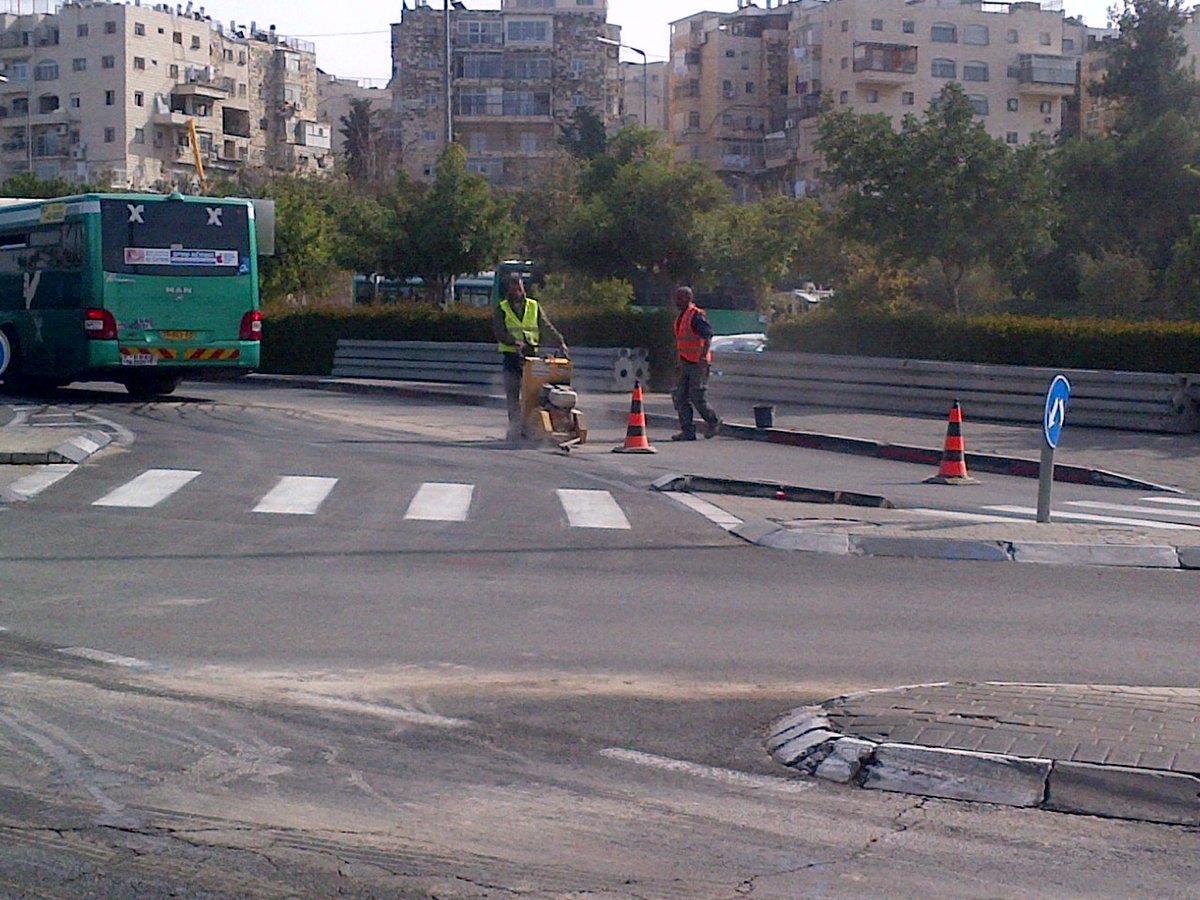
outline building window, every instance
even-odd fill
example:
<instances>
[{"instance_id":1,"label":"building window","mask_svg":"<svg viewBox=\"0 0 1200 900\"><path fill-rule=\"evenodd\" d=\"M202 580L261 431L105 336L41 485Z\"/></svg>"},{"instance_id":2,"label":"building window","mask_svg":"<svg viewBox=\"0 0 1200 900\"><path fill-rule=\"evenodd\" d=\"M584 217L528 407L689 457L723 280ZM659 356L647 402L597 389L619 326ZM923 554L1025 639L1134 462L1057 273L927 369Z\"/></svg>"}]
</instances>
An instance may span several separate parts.
<instances>
[{"instance_id":1,"label":"building window","mask_svg":"<svg viewBox=\"0 0 1200 900\"><path fill-rule=\"evenodd\" d=\"M701 119L700 112L696 110L690 110L688 116L688 130L699 130L701 125Z\"/></svg>"},{"instance_id":2,"label":"building window","mask_svg":"<svg viewBox=\"0 0 1200 900\"><path fill-rule=\"evenodd\" d=\"M722 83L722 88L723 96L728 99L733 97L734 88L732 80L724 80Z\"/></svg>"},{"instance_id":3,"label":"building window","mask_svg":"<svg viewBox=\"0 0 1200 900\"><path fill-rule=\"evenodd\" d=\"M145 129L140 127L134 129L133 144L145 144Z\"/></svg>"},{"instance_id":4,"label":"building window","mask_svg":"<svg viewBox=\"0 0 1200 900\"><path fill-rule=\"evenodd\" d=\"M109 20L105 22L104 27L104 34L115 34L117 31L117 25L116 21Z\"/></svg>"},{"instance_id":5,"label":"building window","mask_svg":"<svg viewBox=\"0 0 1200 900\"><path fill-rule=\"evenodd\" d=\"M87 67L87 62L86 58L74 58L72 61L72 70L77 72L86 71Z\"/></svg>"},{"instance_id":6,"label":"building window","mask_svg":"<svg viewBox=\"0 0 1200 900\"><path fill-rule=\"evenodd\" d=\"M144 92L140 91L134 91L134 105L138 107L144 107Z\"/></svg>"},{"instance_id":7,"label":"building window","mask_svg":"<svg viewBox=\"0 0 1200 900\"><path fill-rule=\"evenodd\" d=\"M840 25L840 31L844 33L848 32L848 20L841 20Z\"/></svg>"},{"instance_id":8,"label":"building window","mask_svg":"<svg viewBox=\"0 0 1200 900\"><path fill-rule=\"evenodd\" d=\"M433 143L437 141L437 132L432 130L425 130L423 133L423 140L427 143Z\"/></svg>"},{"instance_id":9,"label":"building window","mask_svg":"<svg viewBox=\"0 0 1200 900\"><path fill-rule=\"evenodd\" d=\"M957 77L956 62L952 59L940 58L932 60L931 67L931 73L934 78L942 78L953 79Z\"/></svg>"},{"instance_id":10,"label":"building window","mask_svg":"<svg viewBox=\"0 0 1200 900\"><path fill-rule=\"evenodd\" d=\"M115 142L115 128L111 127L106 127L104 130L104 143L111 143Z\"/></svg>"},{"instance_id":11,"label":"building window","mask_svg":"<svg viewBox=\"0 0 1200 900\"><path fill-rule=\"evenodd\" d=\"M1005 139L1007 144L1019 144L1019 136L1018 132L1012 131L1007 131Z\"/></svg>"},{"instance_id":12,"label":"building window","mask_svg":"<svg viewBox=\"0 0 1200 900\"><path fill-rule=\"evenodd\" d=\"M222 55L223 61L228 62L232 62L234 58L233 50L230 48L224 48Z\"/></svg>"},{"instance_id":13,"label":"building window","mask_svg":"<svg viewBox=\"0 0 1200 900\"><path fill-rule=\"evenodd\" d=\"M1043 114L1051 114L1053 111L1053 101L1041 101L1039 104L1039 111Z\"/></svg>"},{"instance_id":14,"label":"building window","mask_svg":"<svg viewBox=\"0 0 1200 900\"><path fill-rule=\"evenodd\" d=\"M980 116L987 116L989 112L988 101L987 96L971 94L968 98L976 114Z\"/></svg>"},{"instance_id":15,"label":"building window","mask_svg":"<svg viewBox=\"0 0 1200 900\"><path fill-rule=\"evenodd\" d=\"M841 91L839 95L839 103L843 105L848 103L848 91Z\"/></svg>"},{"instance_id":16,"label":"building window","mask_svg":"<svg viewBox=\"0 0 1200 900\"><path fill-rule=\"evenodd\" d=\"M71 94L69 97L69 107L73 109L79 109L81 106L80 94Z\"/></svg>"},{"instance_id":17,"label":"building window","mask_svg":"<svg viewBox=\"0 0 1200 900\"><path fill-rule=\"evenodd\" d=\"M77 37L87 37L89 33L89 26L86 24L78 24L77 27Z\"/></svg>"},{"instance_id":18,"label":"building window","mask_svg":"<svg viewBox=\"0 0 1200 900\"><path fill-rule=\"evenodd\" d=\"M756 89L755 82L750 81L745 83L745 94L752 95L756 93Z\"/></svg>"},{"instance_id":19,"label":"building window","mask_svg":"<svg viewBox=\"0 0 1200 900\"><path fill-rule=\"evenodd\" d=\"M41 81L56 80L59 76L59 71L57 62L52 60L44 60L36 65L34 69L34 81Z\"/></svg>"},{"instance_id":20,"label":"building window","mask_svg":"<svg viewBox=\"0 0 1200 900\"><path fill-rule=\"evenodd\" d=\"M530 132L522 132L520 136L520 150L524 153L536 153L539 149L538 134Z\"/></svg>"},{"instance_id":21,"label":"building window","mask_svg":"<svg viewBox=\"0 0 1200 900\"><path fill-rule=\"evenodd\" d=\"M985 62L975 61L964 62L962 72L963 81L984 82L989 80L988 66Z\"/></svg>"},{"instance_id":22,"label":"building window","mask_svg":"<svg viewBox=\"0 0 1200 900\"><path fill-rule=\"evenodd\" d=\"M179 76L179 66L176 64L171 64L168 68L168 76L173 79L177 79Z\"/></svg>"},{"instance_id":23,"label":"building window","mask_svg":"<svg viewBox=\"0 0 1200 900\"><path fill-rule=\"evenodd\" d=\"M727 49L724 54L726 58L736 58L736 51L731 49Z\"/></svg>"},{"instance_id":24,"label":"building window","mask_svg":"<svg viewBox=\"0 0 1200 900\"><path fill-rule=\"evenodd\" d=\"M103 69L111 69L115 67L115 57L111 55L105 55L107 56L102 56L101 63Z\"/></svg>"},{"instance_id":25,"label":"building window","mask_svg":"<svg viewBox=\"0 0 1200 900\"><path fill-rule=\"evenodd\" d=\"M145 59L141 57L133 57L133 66L134 70L145 70L146 66L145 63Z\"/></svg>"},{"instance_id":26,"label":"building window","mask_svg":"<svg viewBox=\"0 0 1200 900\"><path fill-rule=\"evenodd\" d=\"M901 94L901 103L905 106L913 106L915 102L915 96L913 92L906 91Z\"/></svg>"},{"instance_id":27,"label":"building window","mask_svg":"<svg viewBox=\"0 0 1200 900\"><path fill-rule=\"evenodd\" d=\"M1019 111L1019 102L1017 98L1008 98L1006 102L1006 106L1007 110L1011 112L1015 112Z\"/></svg>"},{"instance_id":28,"label":"building window","mask_svg":"<svg viewBox=\"0 0 1200 900\"><path fill-rule=\"evenodd\" d=\"M1006 40L1008 44L1015 44L1019 43L1019 31L1016 29L1010 29L1007 31Z\"/></svg>"},{"instance_id":29,"label":"building window","mask_svg":"<svg viewBox=\"0 0 1200 900\"><path fill-rule=\"evenodd\" d=\"M1065 53L1075 51L1075 43L1074 39L1064 37L1062 43L1062 49Z\"/></svg>"},{"instance_id":30,"label":"building window","mask_svg":"<svg viewBox=\"0 0 1200 900\"><path fill-rule=\"evenodd\" d=\"M471 152L482 152L488 149L487 133L483 132L471 132L468 137L468 145Z\"/></svg>"},{"instance_id":31,"label":"building window","mask_svg":"<svg viewBox=\"0 0 1200 900\"><path fill-rule=\"evenodd\" d=\"M548 43L550 23L543 20L515 20L507 23L507 41L511 43Z\"/></svg>"},{"instance_id":32,"label":"building window","mask_svg":"<svg viewBox=\"0 0 1200 900\"><path fill-rule=\"evenodd\" d=\"M194 34L191 38L190 46L192 50L200 49L201 45L201 38Z\"/></svg>"},{"instance_id":33,"label":"building window","mask_svg":"<svg viewBox=\"0 0 1200 900\"><path fill-rule=\"evenodd\" d=\"M957 43L957 29L953 24L945 23L935 23L931 29L931 40L934 42L953 43Z\"/></svg>"},{"instance_id":34,"label":"building window","mask_svg":"<svg viewBox=\"0 0 1200 900\"><path fill-rule=\"evenodd\" d=\"M884 26L883 19L879 18L871 18L870 29L873 31L884 31Z\"/></svg>"},{"instance_id":35,"label":"building window","mask_svg":"<svg viewBox=\"0 0 1200 900\"><path fill-rule=\"evenodd\" d=\"M848 57L842 57L840 60L840 68L844 70L848 68L848 61L849 63Z\"/></svg>"},{"instance_id":36,"label":"building window","mask_svg":"<svg viewBox=\"0 0 1200 900\"><path fill-rule=\"evenodd\" d=\"M105 106L115 106L115 91L111 90L107 90L104 92L105 102Z\"/></svg>"},{"instance_id":37,"label":"building window","mask_svg":"<svg viewBox=\"0 0 1200 900\"><path fill-rule=\"evenodd\" d=\"M904 20L902 23L902 32L906 34L915 34L915 22L911 20Z\"/></svg>"},{"instance_id":38,"label":"building window","mask_svg":"<svg viewBox=\"0 0 1200 900\"><path fill-rule=\"evenodd\" d=\"M173 43L183 45L183 36L182 32L176 31L172 35L172 39Z\"/></svg>"},{"instance_id":39,"label":"building window","mask_svg":"<svg viewBox=\"0 0 1200 900\"><path fill-rule=\"evenodd\" d=\"M145 27L144 23L134 23L134 36L143 36L146 34Z\"/></svg>"},{"instance_id":40,"label":"building window","mask_svg":"<svg viewBox=\"0 0 1200 900\"><path fill-rule=\"evenodd\" d=\"M1048 32L1041 32L1039 35L1039 44L1043 46L1050 46L1052 42L1051 39L1051 34Z\"/></svg>"},{"instance_id":41,"label":"building window","mask_svg":"<svg viewBox=\"0 0 1200 900\"><path fill-rule=\"evenodd\" d=\"M987 26L975 24L969 24L964 27L963 34L963 43L971 45L978 45L980 46L989 44L989 31Z\"/></svg>"},{"instance_id":42,"label":"building window","mask_svg":"<svg viewBox=\"0 0 1200 900\"><path fill-rule=\"evenodd\" d=\"M878 89L870 89L866 91L866 102L870 104L878 103L879 99Z\"/></svg>"}]
</instances>

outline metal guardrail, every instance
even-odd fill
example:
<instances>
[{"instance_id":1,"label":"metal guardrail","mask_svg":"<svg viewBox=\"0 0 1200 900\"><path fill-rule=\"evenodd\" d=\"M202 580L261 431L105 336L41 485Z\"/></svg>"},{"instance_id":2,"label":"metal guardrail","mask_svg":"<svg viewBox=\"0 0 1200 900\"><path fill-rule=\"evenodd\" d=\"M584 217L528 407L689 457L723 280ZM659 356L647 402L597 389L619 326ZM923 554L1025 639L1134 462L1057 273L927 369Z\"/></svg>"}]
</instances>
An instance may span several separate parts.
<instances>
[{"instance_id":1,"label":"metal guardrail","mask_svg":"<svg viewBox=\"0 0 1200 900\"><path fill-rule=\"evenodd\" d=\"M335 377L403 380L441 383L486 385L498 389L502 386L499 355L495 343L466 342L378 341L341 339L337 342L332 373ZM576 387L597 392L631 392L636 381L647 382L649 375L647 351L641 348L602 348L572 347L569 352L574 366L573 383Z\"/></svg>"},{"instance_id":2,"label":"metal guardrail","mask_svg":"<svg viewBox=\"0 0 1200 900\"><path fill-rule=\"evenodd\" d=\"M727 400L836 407L851 410L909 413L944 416L955 398L972 418L1033 424L1042 422L1046 392L1055 374L1065 374L1072 386L1068 424L1173 433L1191 433L1200 430L1200 374L1164 374L1115 371L1058 369L901 359L767 352L758 354L723 354L714 360L711 384L715 394Z\"/></svg>"}]
</instances>

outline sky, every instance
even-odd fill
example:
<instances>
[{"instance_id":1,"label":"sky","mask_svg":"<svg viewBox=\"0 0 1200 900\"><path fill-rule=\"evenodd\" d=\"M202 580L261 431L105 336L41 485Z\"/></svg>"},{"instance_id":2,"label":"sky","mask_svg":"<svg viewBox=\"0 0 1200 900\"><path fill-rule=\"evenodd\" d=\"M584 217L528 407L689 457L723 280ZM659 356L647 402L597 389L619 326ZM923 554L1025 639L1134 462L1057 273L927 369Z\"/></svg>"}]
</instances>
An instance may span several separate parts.
<instances>
[{"instance_id":1,"label":"sky","mask_svg":"<svg viewBox=\"0 0 1200 900\"><path fill-rule=\"evenodd\" d=\"M376 86L385 86L390 74L390 24L400 18L400 0L341 0L335 3L320 3L304 0L204 0L205 11L214 19L228 24L232 18L242 25L253 21L263 28L274 24L281 34L307 39L317 46L317 65L326 72L348 79L368 80ZM608 22L622 26L622 42L643 49L651 62L668 58L669 23L701 11L728 12L737 10L736 0L608 0ZM1109 0L1063 0L1066 14L1083 16L1090 26L1104 26ZM465 0L469 9L499 9L499 0ZM641 56L625 51L629 61L640 61ZM429 0L433 8L442 9L442 0Z\"/></svg>"}]
</instances>

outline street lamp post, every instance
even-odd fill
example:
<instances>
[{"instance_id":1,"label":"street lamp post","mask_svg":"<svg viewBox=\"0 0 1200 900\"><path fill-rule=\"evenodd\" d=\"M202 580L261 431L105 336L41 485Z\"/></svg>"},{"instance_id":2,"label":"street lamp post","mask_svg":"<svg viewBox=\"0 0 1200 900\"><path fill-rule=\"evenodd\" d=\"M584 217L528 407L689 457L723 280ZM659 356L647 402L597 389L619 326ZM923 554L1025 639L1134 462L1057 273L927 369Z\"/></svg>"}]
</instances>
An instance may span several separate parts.
<instances>
[{"instance_id":1,"label":"street lamp post","mask_svg":"<svg viewBox=\"0 0 1200 900\"><path fill-rule=\"evenodd\" d=\"M451 54L452 43L451 38L451 0L444 0L444 50L445 54L443 77L444 125L445 141L447 149L453 141L453 122L451 105L452 101Z\"/></svg>"},{"instance_id":2,"label":"street lamp post","mask_svg":"<svg viewBox=\"0 0 1200 900\"><path fill-rule=\"evenodd\" d=\"M598 42L611 46L628 49L641 56L642 83L642 110L641 123L644 127L648 127L648 71L647 67L648 61L646 53L640 49L609 38L597 37Z\"/></svg>"}]
</instances>

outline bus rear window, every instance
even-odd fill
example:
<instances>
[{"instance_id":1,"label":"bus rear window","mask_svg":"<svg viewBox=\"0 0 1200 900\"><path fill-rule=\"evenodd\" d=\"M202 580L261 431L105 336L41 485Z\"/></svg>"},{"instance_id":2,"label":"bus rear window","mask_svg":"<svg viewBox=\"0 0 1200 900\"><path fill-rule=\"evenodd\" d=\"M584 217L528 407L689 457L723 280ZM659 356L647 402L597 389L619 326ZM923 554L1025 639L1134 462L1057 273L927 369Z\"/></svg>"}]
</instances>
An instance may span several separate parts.
<instances>
[{"instance_id":1,"label":"bus rear window","mask_svg":"<svg viewBox=\"0 0 1200 900\"><path fill-rule=\"evenodd\" d=\"M101 201L101 222L104 272L133 275L180 276L226 276L250 273L249 216L246 206L170 201L121 200Z\"/></svg>"}]
</instances>

